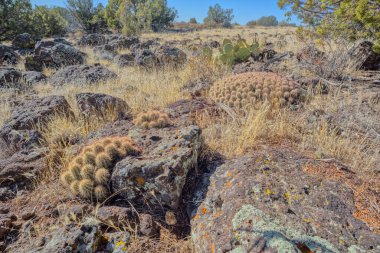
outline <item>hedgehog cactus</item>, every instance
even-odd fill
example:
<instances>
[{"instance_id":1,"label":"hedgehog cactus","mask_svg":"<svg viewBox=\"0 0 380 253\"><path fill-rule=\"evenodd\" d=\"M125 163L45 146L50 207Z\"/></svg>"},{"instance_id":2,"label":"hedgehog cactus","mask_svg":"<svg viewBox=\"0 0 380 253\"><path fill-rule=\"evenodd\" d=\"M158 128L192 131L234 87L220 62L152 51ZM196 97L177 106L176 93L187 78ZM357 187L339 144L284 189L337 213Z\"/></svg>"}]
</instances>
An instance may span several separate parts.
<instances>
[{"instance_id":1,"label":"hedgehog cactus","mask_svg":"<svg viewBox=\"0 0 380 253\"><path fill-rule=\"evenodd\" d=\"M134 124L146 129L153 128L162 128L167 127L170 123L169 117L167 114L159 112L160 111L147 111L149 112L141 113L139 114L134 121Z\"/></svg>"},{"instance_id":2,"label":"hedgehog cactus","mask_svg":"<svg viewBox=\"0 0 380 253\"><path fill-rule=\"evenodd\" d=\"M280 75L274 73L258 72L249 72L230 76L222 80L215 83L210 90L210 96L217 102L225 104L232 108L240 110L246 110L260 102L267 101L275 108L279 108L288 105L298 103L301 98L301 90L298 84Z\"/></svg>"},{"instance_id":3,"label":"hedgehog cactus","mask_svg":"<svg viewBox=\"0 0 380 253\"><path fill-rule=\"evenodd\" d=\"M84 147L78 155L73 158L65 172L61 176L62 182L76 195L78 195L86 199L101 201L105 199L109 192L109 181L114 164L128 155L135 155L141 152L129 137L107 137L94 142Z\"/></svg>"}]
</instances>

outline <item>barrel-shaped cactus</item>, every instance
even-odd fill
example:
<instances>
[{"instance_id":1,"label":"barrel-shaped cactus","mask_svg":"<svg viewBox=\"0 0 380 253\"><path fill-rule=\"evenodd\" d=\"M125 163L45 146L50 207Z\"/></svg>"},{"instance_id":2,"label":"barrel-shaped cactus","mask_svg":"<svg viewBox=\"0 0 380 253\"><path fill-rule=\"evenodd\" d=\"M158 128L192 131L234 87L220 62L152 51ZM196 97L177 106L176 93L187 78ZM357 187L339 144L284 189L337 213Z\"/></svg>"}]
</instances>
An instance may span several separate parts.
<instances>
[{"instance_id":1,"label":"barrel-shaped cactus","mask_svg":"<svg viewBox=\"0 0 380 253\"><path fill-rule=\"evenodd\" d=\"M146 129L155 128L162 128L167 127L170 123L169 116L165 113L153 110L151 111L145 112L138 114L136 118L134 120L134 124Z\"/></svg>"},{"instance_id":2,"label":"barrel-shaped cactus","mask_svg":"<svg viewBox=\"0 0 380 253\"><path fill-rule=\"evenodd\" d=\"M225 104L230 107L239 110L249 110L249 108L253 107L265 101L269 102L274 108L278 108L293 104L299 103L302 98L302 91L299 85L283 76L275 73L259 72L249 72L230 76L213 84L209 93L212 99L213 99L217 102Z\"/></svg>"},{"instance_id":3,"label":"barrel-shaped cactus","mask_svg":"<svg viewBox=\"0 0 380 253\"><path fill-rule=\"evenodd\" d=\"M140 153L140 150L129 137L107 137L98 140L85 146L80 152L79 154L72 159L67 168L61 175L61 180L74 194L93 201L102 201L109 195L109 182L113 167L117 162L129 155L136 155Z\"/></svg>"}]
</instances>

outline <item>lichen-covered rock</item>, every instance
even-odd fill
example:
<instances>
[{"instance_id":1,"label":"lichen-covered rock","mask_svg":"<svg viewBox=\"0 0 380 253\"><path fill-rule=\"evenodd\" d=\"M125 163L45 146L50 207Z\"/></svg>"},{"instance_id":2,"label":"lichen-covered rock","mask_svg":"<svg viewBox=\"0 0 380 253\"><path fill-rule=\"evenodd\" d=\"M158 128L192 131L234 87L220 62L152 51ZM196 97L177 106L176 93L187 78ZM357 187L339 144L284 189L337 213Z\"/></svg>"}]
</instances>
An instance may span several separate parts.
<instances>
[{"instance_id":1,"label":"lichen-covered rock","mask_svg":"<svg viewBox=\"0 0 380 253\"><path fill-rule=\"evenodd\" d=\"M183 187L187 178L188 173L197 167L199 151L200 151L200 129L195 126L189 126L181 128L165 128L150 130L146 130L135 128L131 129L128 134L137 144L141 148L142 152L139 157L128 157L116 164L111 179L113 191L117 192L135 206L143 207L148 211L154 210L162 214L162 208L166 209L177 210L181 197Z\"/></svg>"},{"instance_id":2,"label":"lichen-covered rock","mask_svg":"<svg viewBox=\"0 0 380 253\"><path fill-rule=\"evenodd\" d=\"M135 62L135 55L133 54L120 54L122 55L118 55L114 58L114 62L120 67L133 66Z\"/></svg>"},{"instance_id":3,"label":"lichen-covered rock","mask_svg":"<svg viewBox=\"0 0 380 253\"><path fill-rule=\"evenodd\" d=\"M106 45L98 46L95 47L93 51L94 51L95 58L98 60L106 60L111 61L116 57L117 53L115 47L114 47L107 44Z\"/></svg>"},{"instance_id":4,"label":"lichen-covered rock","mask_svg":"<svg viewBox=\"0 0 380 253\"><path fill-rule=\"evenodd\" d=\"M129 49L134 45L139 43L139 38L137 37L126 37L122 35L112 35L108 37L108 39L107 44L117 49Z\"/></svg>"},{"instance_id":5,"label":"lichen-covered rock","mask_svg":"<svg viewBox=\"0 0 380 253\"><path fill-rule=\"evenodd\" d=\"M56 67L67 66L72 65L83 64L85 59L85 54L71 46L64 44L57 44L51 48L51 56L52 60L56 66Z\"/></svg>"},{"instance_id":6,"label":"lichen-covered rock","mask_svg":"<svg viewBox=\"0 0 380 253\"><path fill-rule=\"evenodd\" d=\"M23 33L18 35L13 39L12 44L13 47L23 49L33 49L36 43L36 42L31 34L27 33Z\"/></svg>"},{"instance_id":7,"label":"lichen-covered rock","mask_svg":"<svg viewBox=\"0 0 380 253\"><path fill-rule=\"evenodd\" d=\"M0 68L0 86L1 88L11 86L13 86L19 82L22 76L21 72L13 68L1 67Z\"/></svg>"},{"instance_id":8,"label":"lichen-covered rock","mask_svg":"<svg viewBox=\"0 0 380 253\"><path fill-rule=\"evenodd\" d=\"M60 43L57 43L53 41L40 41L35 45L34 54L25 58L25 66L26 70L33 71L37 71L41 72L43 69L43 67L56 68L73 65L79 64L83 64L85 60L85 55L84 53L69 45Z\"/></svg>"},{"instance_id":9,"label":"lichen-covered rock","mask_svg":"<svg viewBox=\"0 0 380 253\"><path fill-rule=\"evenodd\" d=\"M34 71L24 71L26 72L22 72L22 78L23 82L24 82L29 85L45 81L46 80L46 76L40 72Z\"/></svg>"},{"instance_id":10,"label":"lichen-covered rock","mask_svg":"<svg viewBox=\"0 0 380 253\"><path fill-rule=\"evenodd\" d=\"M175 124L169 127L153 129L144 129L137 126L132 126L129 121L118 121L108 125L103 129L89 136L85 143L90 143L95 140L110 136L128 136L139 148L141 152L138 156L129 156L120 161L112 168L111 185L111 189L112 193L117 193L119 197L118 203L124 203L129 206L131 204L138 210L148 213L155 212L163 217L168 209L174 211L178 211L184 185L187 179L188 174L197 168L198 160L201 144L200 140L201 136L201 130L195 125L180 126Z\"/></svg>"},{"instance_id":11,"label":"lichen-covered rock","mask_svg":"<svg viewBox=\"0 0 380 253\"><path fill-rule=\"evenodd\" d=\"M80 227L75 226L74 223L66 226L62 227L51 233L47 236L45 245L38 247L34 249L28 249L28 252L35 253L48 253L55 252L59 253L74 252L86 252L90 253L99 252L101 245L102 237L102 233L98 225L85 224Z\"/></svg>"},{"instance_id":12,"label":"lichen-covered rock","mask_svg":"<svg viewBox=\"0 0 380 253\"><path fill-rule=\"evenodd\" d=\"M37 179L37 178L44 170L46 168L45 163L45 155L48 150L41 148L37 149L30 150L26 152L21 151L14 154L8 157L4 158L0 158L0 176L2 180L0 185L3 187L6 186L9 192L9 193L13 193L13 198L17 191L29 186L32 181Z\"/></svg>"},{"instance_id":13,"label":"lichen-covered rock","mask_svg":"<svg viewBox=\"0 0 380 253\"><path fill-rule=\"evenodd\" d=\"M99 219L102 223L119 227L130 225L136 222L137 218L138 217L136 212L131 208L122 207L116 206L103 206L98 209L95 214L97 219Z\"/></svg>"},{"instance_id":14,"label":"lichen-covered rock","mask_svg":"<svg viewBox=\"0 0 380 253\"><path fill-rule=\"evenodd\" d=\"M160 65L165 66L173 66L177 67L182 65L186 62L187 58L186 54L183 51L178 48L164 45L156 49L154 52L157 58Z\"/></svg>"},{"instance_id":15,"label":"lichen-covered rock","mask_svg":"<svg viewBox=\"0 0 380 253\"><path fill-rule=\"evenodd\" d=\"M139 217L139 222L140 220L139 227L139 231L142 235L151 237L155 236L159 234L159 228L152 216L153 215L147 214L140 214Z\"/></svg>"},{"instance_id":16,"label":"lichen-covered rock","mask_svg":"<svg viewBox=\"0 0 380 253\"><path fill-rule=\"evenodd\" d=\"M189 124L196 124L198 116L205 115L206 117L215 116L219 116L224 113L221 109L215 102L208 100L204 98L197 98L195 99L183 99L175 102L167 106L165 111L171 118L175 118L177 124L185 126Z\"/></svg>"},{"instance_id":17,"label":"lichen-covered rock","mask_svg":"<svg viewBox=\"0 0 380 253\"><path fill-rule=\"evenodd\" d=\"M136 53L135 60L136 65L149 69L159 65L158 59L157 57L151 50L147 49L142 49L144 50L141 50Z\"/></svg>"},{"instance_id":18,"label":"lichen-covered rock","mask_svg":"<svg viewBox=\"0 0 380 253\"><path fill-rule=\"evenodd\" d=\"M52 85L59 86L65 84L87 85L102 81L104 81L118 77L115 73L100 65L96 64L97 65L79 65L69 66L59 70L50 77L50 82Z\"/></svg>"},{"instance_id":19,"label":"lichen-covered rock","mask_svg":"<svg viewBox=\"0 0 380 253\"><path fill-rule=\"evenodd\" d=\"M0 65L4 64L8 64L13 65L17 64L17 63L19 59L19 55L10 47L3 45L0 44Z\"/></svg>"},{"instance_id":20,"label":"lichen-covered rock","mask_svg":"<svg viewBox=\"0 0 380 253\"><path fill-rule=\"evenodd\" d=\"M375 53L373 50L373 43L365 40L352 47L348 52L348 54L351 59L351 63L355 63L355 66L352 66L356 69L373 70L380 70L380 54Z\"/></svg>"},{"instance_id":21,"label":"lichen-covered rock","mask_svg":"<svg viewBox=\"0 0 380 253\"><path fill-rule=\"evenodd\" d=\"M119 98L104 94L98 93L80 93L75 96L78 107L81 114L86 118L91 117L104 117L113 115L117 119L122 119L129 115L129 107L127 103L123 100Z\"/></svg>"},{"instance_id":22,"label":"lichen-covered rock","mask_svg":"<svg viewBox=\"0 0 380 253\"><path fill-rule=\"evenodd\" d=\"M310 44L300 50L296 55L297 60L302 63L319 65L323 64L326 60L326 54L318 49L316 45L314 44Z\"/></svg>"},{"instance_id":23,"label":"lichen-covered rock","mask_svg":"<svg viewBox=\"0 0 380 253\"><path fill-rule=\"evenodd\" d=\"M84 35L78 42L78 45L85 46L96 46L103 45L105 44L107 40L106 41L106 36L102 34L97 33L93 33L93 34Z\"/></svg>"},{"instance_id":24,"label":"lichen-covered rock","mask_svg":"<svg viewBox=\"0 0 380 253\"><path fill-rule=\"evenodd\" d=\"M66 40L67 39L60 37L56 37L58 38L54 38L53 40L55 43L59 43L68 45L72 46L72 44Z\"/></svg>"},{"instance_id":25,"label":"lichen-covered rock","mask_svg":"<svg viewBox=\"0 0 380 253\"><path fill-rule=\"evenodd\" d=\"M154 39L156 40L149 40L135 44L134 44L130 47L130 51L134 54L135 54L139 51L145 49L149 49L153 46L157 46L160 44L156 41L159 39Z\"/></svg>"},{"instance_id":26,"label":"lichen-covered rock","mask_svg":"<svg viewBox=\"0 0 380 253\"><path fill-rule=\"evenodd\" d=\"M244 111L248 110L258 104L267 101L275 108L283 107L287 105L296 104L300 102L302 98L302 91L297 83L294 82L283 76L274 73L258 72L248 72L227 77L224 79L213 84L213 85L210 89L210 96L216 101L225 104L229 107Z\"/></svg>"},{"instance_id":27,"label":"lichen-covered rock","mask_svg":"<svg viewBox=\"0 0 380 253\"><path fill-rule=\"evenodd\" d=\"M0 145L3 149L3 151L16 151L28 147L37 145L38 133L35 132L37 126L43 127L50 118L58 114L69 116L73 115L69 104L63 96L46 96L48 97L36 98L25 101L13 108L11 118L7 120L0 130ZM31 140L35 140L32 143Z\"/></svg>"},{"instance_id":28,"label":"lichen-covered rock","mask_svg":"<svg viewBox=\"0 0 380 253\"><path fill-rule=\"evenodd\" d=\"M205 92L209 90L209 89L212 84L213 83L206 79L194 79L196 80L191 80L183 86L181 87L181 91L182 90L189 93L192 97L199 97L205 94Z\"/></svg>"},{"instance_id":29,"label":"lichen-covered rock","mask_svg":"<svg viewBox=\"0 0 380 253\"><path fill-rule=\"evenodd\" d=\"M261 246L256 252L319 252L323 253L354 252L378 252L380 248L380 236L376 234L362 221L356 218L356 196L351 189L339 180L334 181L309 173L309 167L324 165L290 151L273 149L258 151L230 161L226 161L222 166L217 167L209 182L205 183L202 179L198 189L208 189L207 195L200 206L192 214L192 235L198 252L251 252L252 247L259 241ZM339 176L346 172L337 166L333 171L340 170Z\"/></svg>"}]
</instances>

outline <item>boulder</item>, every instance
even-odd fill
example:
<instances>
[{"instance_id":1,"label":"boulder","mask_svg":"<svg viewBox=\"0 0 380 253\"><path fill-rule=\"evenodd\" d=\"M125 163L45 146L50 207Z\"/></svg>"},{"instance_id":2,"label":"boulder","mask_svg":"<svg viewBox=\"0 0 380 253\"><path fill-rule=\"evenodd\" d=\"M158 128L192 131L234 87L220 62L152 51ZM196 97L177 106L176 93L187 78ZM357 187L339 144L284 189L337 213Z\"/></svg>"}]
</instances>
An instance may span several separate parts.
<instances>
[{"instance_id":1,"label":"boulder","mask_svg":"<svg viewBox=\"0 0 380 253\"><path fill-rule=\"evenodd\" d=\"M4 158L0 158L0 177L2 178L1 185L3 187L5 186L8 192L8 198L13 198L16 194L16 192L26 187L29 187L31 182L38 179L36 178L46 169L46 165L45 156L47 149L43 148L37 148L27 151L20 151L8 157Z\"/></svg>"},{"instance_id":2,"label":"boulder","mask_svg":"<svg viewBox=\"0 0 380 253\"><path fill-rule=\"evenodd\" d=\"M56 43L64 44L72 46L72 44L65 39L60 37L59 38L55 38L52 40Z\"/></svg>"},{"instance_id":3,"label":"boulder","mask_svg":"<svg viewBox=\"0 0 380 253\"><path fill-rule=\"evenodd\" d=\"M297 60L302 63L307 64L317 65L321 65L325 62L327 58L325 53L319 50L315 44L311 44L307 46L306 46L299 51L296 55Z\"/></svg>"},{"instance_id":4,"label":"boulder","mask_svg":"<svg viewBox=\"0 0 380 253\"><path fill-rule=\"evenodd\" d=\"M116 49L129 49L134 45L139 43L139 39L136 37L126 37L122 35L112 35L108 37L108 41L107 44L115 48Z\"/></svg>"},{"instance_id":5,"label":"boulder","mask_svg":"<svg viewBox=\"0 0 380 253\"><path fill-rule=\"evenodd\" d=\"M140 214L139 217L140 222L139 225L139 231L142 235L146 236L151 237L157 236L159 233L159 228L157 224L155 222L153 218L150 214Z\"/></svg>"},{"instance_id":6,"label":"boulder","mask_svg":"<svg viewBox=\"0 0 380 253\"><path fill-rule=\"evenodd\" d=\"M0 44L0 65L4 64L8 64L13 65L17 64L17 63L19 59L19 55L10 47L3 45Z\"/></svg>"},{"instance_id":7,"label":"boulder","mask_svg":"<svg viewBox=\"0 0 380 253\"><path fill-rule=\"evenodd\" d=\"M150 50L148 49L144 49L142 50L141 50L136 53L135 60L136 65L149 69L154 67L158 65L159 64L158 59L154 53Z\"/></svg>"},{"instance_id":8,"label":"boulder","mask_svg":"<svg viewBox=\"0 0 380 253\"><path fill-rule=\"evenodd\" d=\"M28 249L27 253L28 252L33 253L48 253L55 252L59 253L70 252L100 252L99 250L101 245L100 243L102 239L102 233L98 225L86 224L78 227L73 224L70 224L59 228L55 231L47 235L46 242L43 246L38 247L34 249Z\"/></svg>"},{"instance_id":9,"label":"boulder","mask_svg":"<svg viewBox=\"0 0 380 253\"><path fill-rule=\"evenodd\" d=\"M160 65L175 66L180 66L184 64L186 62L187 58L186 54L181 50L175 47L168 46L164 45L156 49L154 52L157 58Z\"/></svg>"},{"instance_id":10,"label":"boulder","mask_svg":"<svg viewBox=\"0 0 380 253\"><path fill-rule=\"evenodd\" d=\"M25 66L26 70L33 71L37 71L41 72L43 69L43 67L58 68L65 66L67 66L79 64L83 64L85 60L85 54L82 52L69 45L58 43L53 42L55 41L41 41L36 44L33 56L26 57L25 62Z\"/></svg>"},{"instance_id":11,"label":"boulder","mask_svg":"<svg viewBox=\"0 0 380 253\"><path fill-rule=\"evenodd\" d=\"M11 118L7 120L0 130L0 145L4 150L15 151L27 148L38 146L39 138L39 134L35 129L36 125L43 127L50 118L58 114L64 115L69 117L73 116L70 106L63 96L49 96L45 97L31 99L23 102L14 107L12 113Z\"/></svg>"},{"instance_id":12,"label":"boulder","mask_svg":"<svg viewBox=\"0 0 380 253\"><path fill-rule=\"evenodd\" d=\"M204 189L205 198L200 205L191 215L192 234L197 252L324 252L328 253L343 252L380 252L380 236L376 234L362 221L356 218L355 196L353 190L340 181L332 180L310 173L311 168L321 168L324 172L329 165L324 165L293 152L285 149L266 149L225 162L222 166L215 168L210 180L200 180L197 189ZM339 167L332 167L332 171L341 177L347 172L346 168ZM193 199L194 203L199 200Z\"/></svg>"},{"instance_id":13,"label":"boulder","mask_svg":"<svg viewBox=\"0 0 380 253\"><path fill-rule=\"evenodd\" d=\"M135 44L134 44L130 47L130 51L134 54L135 54L139 51L145 49L149 49L153 46L157 46L160 44L155 40L148 40L143 42L142 42Z\"/></svg>"},{"instance_id":14,"label":"boulder","mask_svg":"<svg viewBox=\"0 0 380 253\"><path fill-rule=\"evenodd\" d=\"M106 36L101 34L95 33L91 34L85 35L78 41L78 45L83 46L97 46L106 44Z\"/></svg>"},{"instance_id":15,"label":"boulder","mask_svg":"<svg viewBox=\"0 0 380 253\"><path fill-rule=\"evenodd\" d=\"M277 53L273 48L275 48L274 47L273 43L266 43L266 44L259 54L255 57L253 58L257 61L266 62L269 60L273 59Z\"/></svg>"},{"instance_id":16,"label":"boulder","mask_svg":"<svg viewBox=\"0 0 380 253\"><path fill-rule=\"evenodd\" d=\"M362 41L356 45L351 48L348 52L349 58L350 56L351 62L355 62L355 66L352 66L356 69L373 70L380 70L380 54L375 53L373 50L373 43L369 41Z\"/></svg>"},{"instance_id":17,"label":"boulder","mask_svg":"<svg viewBox=\"0 0 380 253\"><path fill-rule=\"evenodd\" d=\"M115 116L115 119L122 119L129 115L129 107L127 103L123 100L119 98L104 94L96 93L81 93L76 95L76 99L77 105L82 116L87 117L85 118L92 117L106 117L111 115Z\"/></svg>"},{"instance_id":18,"label":"boulder","mask_svg":"<svg viewBox=\"0 0 380 253\"><path fill-rule=\"evenodd\" d=\"M114 47L111 46L106 44L107 45L97 46L93 49L95 57L97 60L105 60L112 61L115 57L117 54Z\"/></svg>"},{"instance_id":19,"label":"boulder","mask_svg":"<svg viewBox=\"0 0 380 253\"><path fill-rule=\"evenodd\" d=\"M212 48L219 48L220 47L220 43L217 41L212 41L206 44Z\"/></svg>"},{"instance_id":20,"label":"boulder","mask_svg":"<svg viewBox=\"0 0 380 253\"><path fill-rule=\"evenodd\" d=\"M50 82L52 85L59 86L68 83L79 85L83 85L92 84L97 82L109 80L118 77L115 73L100 65L96 64L97 65L79 65L69 66L59 70L50 77Z\"/></svg>"},{"instance_id":21,"label":"boulder","mask_svg":"<svg viewBox=\"0 0 380 253\"><path fill-rule=\"evenodd\" d=\"M85 54L83 53L71 46L63 44L57 44L51 48L51 56L52 60L56 67L66 66L71 65L83 64L85 59Z\"/></svg>"},{"instance_id":22,"label":"boulder","mask_svg":"<svg viewBox=\"0 0 380 253\"><path fill-rule=\"evenodd\" d=\"M24 71L26 72L22 72L22 79L25 83L29 85L34 84L40 82L42 82L46 80L46 76L40 72L34 71Z\"/></svg>"},{"instance_id":23,"label":"boulder","mask_svg":"<svg viewBox=\"0 0 380 253\"><path fill-rule=\"evenodd\" d=\"M54 40L42 40L37 42L34 48L34 54L35 54L39 55L41 52L41 50L46 49L50 49L57 44Z\"/></svg>"},{"instance_id":24,"label":"boulder","mask_svg":"<svg viewBox=\"0 0 380 253\"><path fill-rule=\"evenodd\" d=\"M188 173L197 169L198 159L201 145L200 141L201 131L197 126L192 125L185 127L174 127L146 130L135 127L131 129L128 134L138 145L142 150L141 156L135 157L127 157L116 164L113 170L111 180L111 185L114 192L120 192L120 197L127 199L129 203L140 210L148 212L155 212L163 217L165 210L169 210L178 211L184 185L187 179Z\"/></svg>"},{"instance_id":25,"label":"boulder","mask_svg":"<svg viewBox=\"0 0 380 253\"><path fill-rule=\"evenodd\" d=\"M220 110L215 103L215 102L208 100L204 98L197 98L193 99L185 99L179 100L173 103L168 105L165 111L170 117L174 118L178 121L184 117L185 119L184 121L189 123L193 121L192 118L203 113L207 113L208 115L219 114Z\"/></svg>"},{"instance_id":26,"label":"boulder","mask_svg":"<svg viewBox=\"0 0 380 253\"><path fill-rule=\"evenodd\" d=\"M118 55L114 58L114 62L120 67L133 66L135 62L135 55L133 54L120 54L122 55Z\"/></svg>"},{"instance_id":27,"label":"boulder","mask_svg":"<svg viewBox=\"0 0 380 253\"><path fill-rule=\"evenodd\" d=\"M131 224L135 222L137 215L133 209L131 208L122 207L116 206L103 206L98 209L95 214L96 214L96 218L100 220L103 224L107 224L119 227L126 226Z\"/></svg>"},{"instance_id":28,"label":"boulder","mask_svg":"<svg viewBox=\"0 0 380 253\"><path fill-rule=\"evenodd\" d=\"M21 72L13 68L1 67L0 68L0 88L1 88L9 86L13 86L18 83L21 79L22 75Z\"/></svg>"},{"instance_id":29,"label":"boulder","mask_svg":"<svg viewBox=\"0 0 380 253\"><path fill-rule=\"evenodd\" d=\"M196 80L191 80L183 86L180 89L188 93L193 97L197 97L201 96L210 88L212 84L213 83L206 79L194 79Z\"/></svg>"},{"instance_id":30,"label":"boulder","mask_svg":"<svg viewBox=\"0 0 380 253\"><path fill-rule=\"evenodd\" d=\"M36 43L36 42L32 35L28 33L22 33L24 34L20 34L15 37L12 42L12 46L15 48L26 49L33 49Z\"/></svg>"}]
</instances>

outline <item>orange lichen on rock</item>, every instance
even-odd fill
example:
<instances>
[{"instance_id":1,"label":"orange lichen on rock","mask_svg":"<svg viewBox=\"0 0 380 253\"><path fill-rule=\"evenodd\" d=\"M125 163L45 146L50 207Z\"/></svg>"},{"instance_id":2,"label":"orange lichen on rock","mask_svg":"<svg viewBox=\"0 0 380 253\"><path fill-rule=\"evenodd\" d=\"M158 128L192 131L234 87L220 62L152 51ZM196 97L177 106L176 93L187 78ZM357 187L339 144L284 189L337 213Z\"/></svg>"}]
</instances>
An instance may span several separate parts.
<instances>
[{"instance_id":1,"label":"orange lichen on rock","mask_svg":"<svg viewBox=\"0 0 380 253\"><path fill-rule=\"evenodd\" d=\"M380 206L380 188L378 187L380 184L380 179L378 176L370 179L371 183L365 180L360 180L355 174L348 171L344 171L334 164L328 163L321 163L317 165L315 164L308 164L302 169L307 173L331 180L340 181L344 183L353 191L356 210L353 214L354 217L366 223L370 227L377 233L380 234L380 213L376 210L375 206Z\"/></svg>"}]
</instances>

